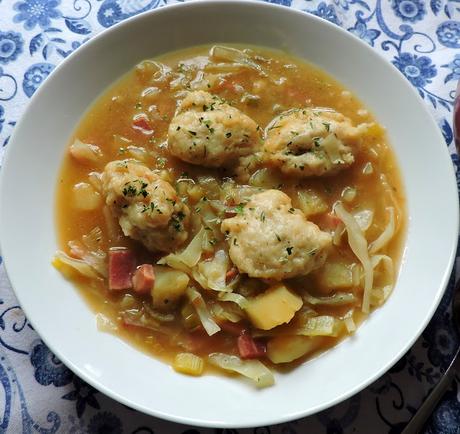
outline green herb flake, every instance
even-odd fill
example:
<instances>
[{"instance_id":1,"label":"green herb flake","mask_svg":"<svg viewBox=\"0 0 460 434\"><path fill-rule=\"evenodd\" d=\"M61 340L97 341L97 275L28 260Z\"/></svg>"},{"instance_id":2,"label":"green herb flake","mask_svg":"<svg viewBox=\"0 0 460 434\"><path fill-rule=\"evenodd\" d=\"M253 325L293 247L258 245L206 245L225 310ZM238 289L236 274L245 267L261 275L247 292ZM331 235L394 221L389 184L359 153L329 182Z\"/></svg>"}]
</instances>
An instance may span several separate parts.
<instances>
[{"instance_id":1,"label":"green herb flake","mask_svg":"<svg viewBox=\"0 0 460 434\"><path fill-rule=\"evenodd\" d=\"M320 146L321 138L319 137L313 137L313 139L312 139L314 143L315 146L318 147Z\"/></svg>"},{"instance_id":2,"label":"green herb flake","mask_svg":"<svg viewBox=\"0 0 460 434\"><path fill-rule=\"evenodd\" d=\"M324 126L327 132L331 131L330 130L330 125L332 124L325 122L323 122L323 126Z\"/></svg>"},{"instance_id":3,"label":"green herb flake","mask_svg":"<svg viewBox=\"0 0 460 434\"><path fill-rule=\"evenodd\" d=\"M166 158L158 157L156 161L156 166L161 169L163 169L166 165L167 162Z\"/></svg>"},{"instance_id":4,"label":"green herb flake","mask_svg":"<svg viewBox=\"0 0 460 434\"><path fill-rule=\"evenodd\" d=\"M287 247L286 250L288 255L291 255L292 253L293 247Z\"/></svg>"},{"instance_id":5,"label":"green herb flake","mask_svg":"<svg viewBox=\"0 0 460 434\"><path fill-rule=\"evenodd\" d=\"M295 209L291 207L292 208L289 208L288 212L292 214L295 212Z\"/></svg>"},{"instance_id":6,"label":"green herb flake","mask_svg":"<svg viewBox=\"0 0 460 434\"><path fill-rule=\"evenodd\" d=\"M276 239L277 237L278 242L282 241L281 240L280 236L276 233L275 232Z\"/></svg>"},{"instance_id":7,"label":"green herb flake","mask_svg":"<svg viewBox=\"0 0 460 434\"><path fill-rule=\"evenodd\" d=\"M241 203L235 206L235 212L239 214L243 214L245 205L244 203Z\"/></svg>"},{"instance_id":8,"label":"green herb flake","mask_svg":"<svg viewBox=\"0 0 460 434\"><path fill-rule=\"evenodd\" d=\"M232 133L230 132L228 132L224 135L228 138L230 138L232 135Z\"/></svg>"}]
</instances>

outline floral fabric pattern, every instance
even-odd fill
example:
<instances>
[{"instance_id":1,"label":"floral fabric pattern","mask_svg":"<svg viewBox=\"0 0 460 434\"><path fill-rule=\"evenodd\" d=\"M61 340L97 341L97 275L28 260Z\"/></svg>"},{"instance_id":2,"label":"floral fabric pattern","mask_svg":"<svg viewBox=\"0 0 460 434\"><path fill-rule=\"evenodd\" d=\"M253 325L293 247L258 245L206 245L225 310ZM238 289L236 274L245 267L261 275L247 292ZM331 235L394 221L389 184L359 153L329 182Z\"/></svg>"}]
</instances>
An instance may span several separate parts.
<instances>
[{"instance_id":1,"label":"floral fabric pattern","mask_svg":"<svg viewBox=\"0 0 460 434\"><path fill-rule=\"evenodd\" d=\"M434 317L415 345L382 377L365 390L340 404L308 418L276 426L241 430L201 429L179 425L150 417L134 411L104 396L72 373L41 341L23 313L12 292L0 259L0 433L13 434L28 433L111 434L131 433L142 434L166 433L189 434L289 434L304 433L379 434L400 432L432 388L437 384L460 342L460 338L454 326L450 305L460 264L460 259L457 253L457 265L445 295ZM381 53L414 87L437 121L451 155L460 190L460 160L455 151L451 121L456 84L460 77L460 0L258 0L290 7L313 14L345 29ZM94 35L138 13L185 0L0 0L0 163L14 128L31 97L57 65ZM460 378L456 378L426 427L427 434L457 433L460 425Z\"/></svg>"},{"instance_id":2,"label":"floral fabric pattern","mask_svg":"<svg viewBox=\"0 0 460 434\"><path fill-rule=\"evenodd\" d=\"M15 23L24 22L24 28L27 30L32 30L37 25L44 29L50 26L51 22L51 19L59 18L61 15L60 11L55 8L60 4L60 0L25 0L27 1L15 3L14 8L18 13L14 16L13 20Z\"/></svg>"}]
</instances>

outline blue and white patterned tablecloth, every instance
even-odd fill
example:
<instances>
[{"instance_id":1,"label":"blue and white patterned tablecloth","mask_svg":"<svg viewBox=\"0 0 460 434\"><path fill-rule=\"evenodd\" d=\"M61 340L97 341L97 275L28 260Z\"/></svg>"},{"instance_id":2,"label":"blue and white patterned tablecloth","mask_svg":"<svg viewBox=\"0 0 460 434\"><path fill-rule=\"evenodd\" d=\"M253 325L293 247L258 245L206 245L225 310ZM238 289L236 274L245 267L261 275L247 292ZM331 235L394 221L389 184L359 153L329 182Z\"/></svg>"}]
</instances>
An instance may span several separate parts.
<instances>
[{"instance_id":1,"label":"blue and white patterned tablecloth","mask_svg":"<svg viewBox=\"0 0 460 434\"><path fill-rule=\"evenodd\" d=\"M398 433L440 377L460 341L453 327L450 305L453 289L453 276L446 294L432 321L414 347L384 376L364 391L339 405L312 417L274 427L261 427L249 430L225 430L197 429L163 421L135 412L99 393L70 372L43 344L24 316L14 296L2 266L0 267L0 433L67 433L71 434L226 433L286 434L303 433L354 433L365 434ZM451 120L455 86L460 77L460 0L270 0L276 3L310 12L343 27L382 53L416 88L436 119L444 136L460 180L460 161L454 150ZM95 34L137 13L175 2L166 0L0 0L0 160L15 125L33 94L57 64ZM456 379L429 423L428 433L460 433L460 378Z\"/></svg>"}]
</instances>

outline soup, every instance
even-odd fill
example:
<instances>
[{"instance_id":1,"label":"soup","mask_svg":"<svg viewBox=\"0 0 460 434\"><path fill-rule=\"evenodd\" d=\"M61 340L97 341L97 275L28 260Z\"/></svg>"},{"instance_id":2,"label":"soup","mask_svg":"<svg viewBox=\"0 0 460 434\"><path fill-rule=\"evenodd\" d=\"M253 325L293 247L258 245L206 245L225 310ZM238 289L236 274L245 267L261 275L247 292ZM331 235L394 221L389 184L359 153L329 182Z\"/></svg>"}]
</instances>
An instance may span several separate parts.
<instances>
[{"instance_id":1,"label":"soup","mask_svg":"<svg viewBox=\"0 0 460 434\"><path fill-rule=\"evenodd\" d=\"M57 185L57 224L60 247L52 263L77 285L96 313L99 330L114 333L171 364L179 372L198 376L210 370L240 374L262 387L274 384L273 370L290 368L335 345L338 341L351 334L370 313L385 302L394 287L404 235L405 205L399 170L384 130L360 101L324 72L288 54L264 48L216 45L195 47L141 62L102 95L86 113L69 142Z\"/></svg>"}]
</instances>

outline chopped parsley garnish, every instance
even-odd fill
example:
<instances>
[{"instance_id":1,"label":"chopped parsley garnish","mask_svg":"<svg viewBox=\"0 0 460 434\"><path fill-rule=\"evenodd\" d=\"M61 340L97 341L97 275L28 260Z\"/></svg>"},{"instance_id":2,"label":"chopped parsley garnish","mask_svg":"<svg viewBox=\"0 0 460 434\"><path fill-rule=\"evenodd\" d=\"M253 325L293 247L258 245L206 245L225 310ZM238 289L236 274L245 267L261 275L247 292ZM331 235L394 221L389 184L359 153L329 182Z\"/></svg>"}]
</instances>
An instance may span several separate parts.
<instances>
[{"instance_id":1,"label":"chopped parsley garnish","mask_svg":"<svg viewBox=\"0 0 460 434\"><path fill-rule=\"evenodd\" d=\"M319 137L315 137L314 136L313 141L316 147L319 147L320 145L321 138Z\"/></svg>"},{"instance_id":2,"label":"chopped parsley garnish","mask_svg":"<svg viewBox=\"0 0 460 434\"><path fill-rule=\"evenodd\" d=\"M295 212L295 209L291 207L292 208L289 208L288 212L292 214Z\"/></svg>"},{"instance_id":3,"label":"chopped parsley garnish","mask_svg":"<svg viewBox=\"0 0 460 434\"><path fill-rule=\"evenodd\" d=\"M133 197L142 195L145 198L148 194L147 190L144 189L148 186L148 184L141 180L133 180L135 181L130 181L124 184L125 185L122 191L123 195L129 197ZM135 185L132 184L137 183L136 182L140 184L140 189L138 190Z\"/></svg>"},{"instance_id":4,"label":"chopped parsley garnish","mask_svg":"<svg viewBox=\"0 0 460 434\"><path fill-rule=\"evenodd\" d=\"M237 240L235 237L233 240L233 244L234 246L238 246Z\"/></svg>"},{"instance_id":5,"label":"chopped parsley garnish","mask_svg":"<svg viewBox=\"0 0 460 434\"><path fill-rule=\"evenodd\" d=\"M265 213L262 211L260 215L260 218L262 222L265 222L266 218Z\"/></svg>"},{"instance_id":6,"label":"chopped parsley garnish","mask_svg":"<svg viewBox=\"0 0 460 434\"><path fill-rule=\"evenodd\" d=\"M143 204L143 210L140 212L143 213L147 211L151 212L155 211L159 214L163 214L163 213L160 208L156 206L154 202L152 202L148 205Z\"/></svg>"},{"instance_id":7,"label":"chopped parsley garnish","mask_svg":"<svg viewBox=\"0 0 460 434\"><path fill-rule=\"evenodd\" d=\"M327 132L331 131L330 130L330 123L324 122L323 123L323 124Z\"/></svg>"},{"instance_id":8,"label":"chopped parsley garnish","mask_svg":"<svg viewBox=\"0 0 460 434\"><path fill-rule=\"evenodd\" d=\"M132 185L128 185L126 188L125 186L122 192L124 196L133 197L134 197L138 194L137 191L136 187L135 187Z\"/></svg>"},{"instance_id":9,"label":"chopped parsley garnish","mask_svg":"<svg viewBox=\"0 0 460 434\"><path fill-rule=\"evenodd\" d=\"M178 131L182 128L180 126L177 126L176 131Z\"/></svg>"},{"instance_id":10,"label":"chopped parsley garnish","mask_svg":"<svg viewBox=\"0 0 460 434\"><path fill-rule=\"evenodd\" d=\"M280 242L281 240L280 236L276 233L275 234L275 235L278 241Z\"/></svg>"},{"instance_id":11,"label":"chopped parsley garnish","mask_svg":"<svg viewBox=\"0 0 460 434\"><path fill-rule=\"evenodd\" d=\"M288 255L291 255L292 253L293 247L287 247L286 250Z\"/></svg>"},{"instance_id":12,"label":"chopped parsley garnish","mask_svg":"<svg viewBox=\"0 0 460 434\"><path fill-rule=\"evenodd\" d=\"M192 135L192 136L196 136L198 134L194 131L188 130L188 133Z\"/></svg>"},{"instance_id":13,"label":"chopped parsley garnish","mask_svg":"<svg viewBox=\"0 0 460 434\"><path fill-rule=\"evenodd\" d=\"M182 225L181 223L184 218L185 218L185 214L181 211L179 211L179 212L171 217L171 219L172 225L177 232L180 232L182 229Z\"/></svg>"},{"instance_id":14,"label":"chopped parsley garnish","mask_svg":"<svg viewBox=\"0 0 460 434\"><path fill-rule=\"evenodd\" d=\"M164 168L167 162L166 158L158 157L156 161L156 163L157 167L161 169Z\"/></svg>"},{"instance_id":15,"label":"chopped parsley garnish","mask_svg":"<svg viewBox=\"0 0 460 434\"><path fill-rule=\"evenodd\" d=\"M224 135L228 138L230 138L232 135L232 133L230 132L228 132Z\"/></svg>"}]
</instances>

